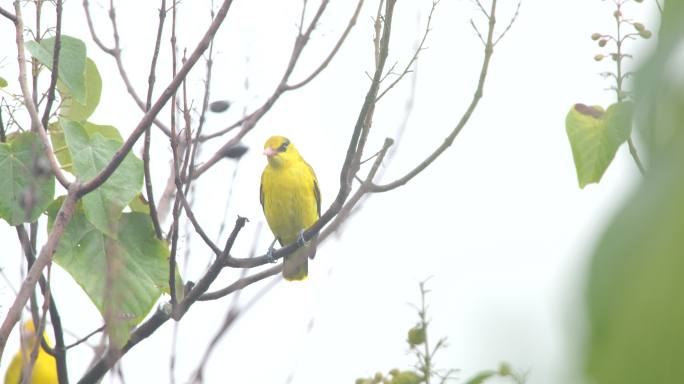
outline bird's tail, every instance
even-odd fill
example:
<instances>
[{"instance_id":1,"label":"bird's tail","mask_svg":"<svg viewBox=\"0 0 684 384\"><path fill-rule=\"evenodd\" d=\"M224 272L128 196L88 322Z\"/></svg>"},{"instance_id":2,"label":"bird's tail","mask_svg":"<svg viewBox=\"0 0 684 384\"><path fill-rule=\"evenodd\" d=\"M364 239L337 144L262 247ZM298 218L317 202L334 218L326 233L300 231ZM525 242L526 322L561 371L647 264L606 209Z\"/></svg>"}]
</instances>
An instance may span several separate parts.
<instances>
[{"instance_id":1,"label":"bird's tail","mask_svg":"<svg viewBox=\"0 0 684 384\"><path fill-rule=\"evenodd\" d=\"M305 279L308 275L308 259L313 257L316 253L316 249L307 244L291 254L284 257L283 267L283 271L282 273L284 278L289 281L300 281Z\"/></svg>"},{"instance_id":2,"label":"bird's tail","mask_svg":"<svg viewBox=\"0 0 684 384\"><path fill-rule=\"evenodd\" d=\"M303 280L307 277L308 273L308 258L306 253L299 250L292 254L288 255L284 257L283 268L283 276L286 280L291 281Z\"/></svg>"}]
</instances>

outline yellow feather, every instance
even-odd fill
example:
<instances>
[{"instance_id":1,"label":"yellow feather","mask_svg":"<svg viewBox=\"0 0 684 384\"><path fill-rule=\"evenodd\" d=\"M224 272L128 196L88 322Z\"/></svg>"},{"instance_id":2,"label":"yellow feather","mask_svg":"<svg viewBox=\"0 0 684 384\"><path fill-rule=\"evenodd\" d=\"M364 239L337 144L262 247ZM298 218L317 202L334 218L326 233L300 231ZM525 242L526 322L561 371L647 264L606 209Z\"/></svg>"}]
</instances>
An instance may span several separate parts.
<instances>
[{"instance_id":1,"label":"yellow feather","mask_svg":"<svg viewBox=\"0 0 684 384\"><path fill-rule=\"evenodd\" d=\"M320 194L316 177L314 171L304 160L295 147L287 138L280 136L273 136L267 140L264 146L268 161L261 178L261 201L265 216L269 226L281 245L285 246L297 241L300 232L307 229L320 218ZM283 276L288 280L301 280L307 277L308 271L308 257L316 252L307 247L303 247L298 251L285 257L283 268Z\"/></svg>"},{"instance_id":2,"label":"yellow feather","mask_svg":"<svg viewBox=\"0 0 684 384\"><path fill-rule=\"evenodd\" d=\"M35 329L32 321L29 321L24 324L24 330L22 348L15 355L10 363L5 376L5 384L20 384L22 378L24 363L24 358L29 359L36 341L35 333ZM50 355L41 347L38 351L38 354L33 367L30 380L23 382L31 384L54 384L58 383L56 363L54 357ZM45 334L44 336L50 345L50 341Z\"/></svg>"}]
</instances>

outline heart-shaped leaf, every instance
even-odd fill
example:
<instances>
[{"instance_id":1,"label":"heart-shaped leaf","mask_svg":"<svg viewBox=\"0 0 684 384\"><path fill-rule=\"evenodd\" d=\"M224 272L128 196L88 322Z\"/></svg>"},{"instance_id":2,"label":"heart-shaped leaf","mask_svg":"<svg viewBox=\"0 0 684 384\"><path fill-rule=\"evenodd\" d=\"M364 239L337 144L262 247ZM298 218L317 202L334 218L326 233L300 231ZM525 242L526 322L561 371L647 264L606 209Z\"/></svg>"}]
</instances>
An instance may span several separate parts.
<instances>
[{"instance_id":1,"label":"heart-shaped leaf","mask_svg":"<svg viewBox=\"0 0 684 384\"><path fill-rule=\"evenodd\" d=\"M584 188L588 183L598 183L612 161L618 149L629 137L631 133L632 109L632 104L623 102L611 105L605 112L602 108L595 106L587 106L583 104L575 104L566 117L566 130L571 146L580 188Z\"/></svg>"},{"instance_id":2,"label":"heart-shaped leaf","mask_svg":"<svg viewBox=\"0 0 684 384\"><path fill-rule=\"evenodd\" d=\"M112 237L116 237L117 223L123 209L136 195L141 190L143 179L143 168L142 161L129 153L118 168L107 180L103 185L86 195L82 199L86 217L101 231ZM72 158L74 172L78 179L86 181L92 179L109 163L116 152L122 146L120 136L116 137L119 133L112 127L107 126L85 125L90 127L90 132L79 123L60 118L60 124L64 132L66 143Z\"/></svg>"},{"instance_id":3,"label":"heart-shaped leaf","mask_svg":"<svg viewBox=\"0 0 684 384\"><path fill-rule=\"evenodd\" d=\"M60 47L58 71L58 78L70 92L73 98L82 105L86 104L85 70L86 64L86 47L82 40L65 35L62 35L60 41ZM25 44L27 48L33 57L48 68L52 69L55 41L55 37L42 39L39 43L35 41L30 41Z\"/></svg>"},{"instance_id":4,"label":"heart-shaped leaf","mask_svg":"<svg viewBox=\"0 0 684 384\"><path fill-rule=\"evenodd\" d=\"M86 217L81 203L79 203L66 229L54 256L55 262L65 269L84 290L105 319L110 339L118 348L122 347L128 339L130 330L144 318L158 299L162 292L168 293L168 264L169 251L166 243L156 238L149 215L138 213L123 213L118 223L116 238L111 237L97 229ZM63 199L59 198L48 209L49 221L48 226L50 230ZM177 273L177 285L182 293L182 281Z\"/></svg>"},{"instance_id":5,"label":"heart-shaped leaf","mask_svg":"<svg viewBox=\"0 0 684 384\"><path fill-rule=\"evenodd\" d=\"M68 88L60 84L57 89L59 90L62 100L60 111L60 116L73 121L83 122L93 113L99 103L102 89L102 80L96 65L90 58L86 58L85 75L85 90L86 92L85 103L80 103L73 98Z\"/></svg>"},{"instance_id":6,"label":"heart-shaped leaf","mask_svg":"<svg viewBox=\"0 0 684 384\"><path fill-rule=\"evenodd\" d=\"M38 136L30 132L24 132L10 137L7 143L0 143L0 217L12 225L35 221L52 201L54 195L55 183L49 167L49 162L44 154L42 144Z\"/></svg>"}]
</instances>

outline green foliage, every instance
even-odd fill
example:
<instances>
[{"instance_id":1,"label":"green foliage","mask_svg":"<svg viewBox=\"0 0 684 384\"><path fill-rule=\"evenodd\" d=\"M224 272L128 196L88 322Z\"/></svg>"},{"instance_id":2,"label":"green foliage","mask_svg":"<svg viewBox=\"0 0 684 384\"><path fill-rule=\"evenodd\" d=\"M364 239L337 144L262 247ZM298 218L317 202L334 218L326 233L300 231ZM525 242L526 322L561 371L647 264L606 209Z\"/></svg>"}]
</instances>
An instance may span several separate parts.
<instances>
[{"instance_id":1,"label":"green foliage","mask_svg":"<svg viewBox=\"0 0 684 384\"><path fill-rule=\"evenodd\" d=\"M8 83L4 78L0 76L0 88L3 88L7 86L8 84Z\"/></svg>"},{"instance_id":2,"label":"green foliage","mask_svg":"<svg viewBox=\"0 0 684 384\"><path fill-rule=\"evenodd\" d=\"M83 122L93 113L99 103L102 89L102 81L96 65L90 58L87 58L85 69L85 87L86 95L84 103L80 103L73 98L67 87L60 85L57 87L62 97L62 102L60 110L60 115L64 118L74 121Z\"/></svg>"},{"instance_id":3,"label":"green foliage","mask_svg":"<svg viewBox=\"0 0 684 384\"><path fill-rule=\"evenodd\" d=\"M475 375L471 378L466 381L465 384L480 384L484 383L489 380L497 377L510 379L514 383L519 384L523 384L526 380L526 376L515 371L511 368L509 364L504 362L500 364L500 365L498 370L486 370L479 373Z\"/></svg>"},{"instance_id":4,"label":"green foliage","mask_svg":"<svg viewBox=\"0 0 684 384\"><path fill-rule=\"evenodd\" d=\"M453 369L445 370L437 369L433 361L436 353L447 346L445 338L440 339L431 349L428 336L429 321L427 315L426 295L430 292L425 288L425 282L420 282L421 302L420 307L415 307L419 318L418 324L409 329L407 341L410 351L416 358L415 369L401 371L395 367L386 375L379 371L371 378L358 378L355 384L417 384L424 383L429 384L435 380L441 384L454 379L453 375L457 370ZM524 384L525 376L513 371L507 363L502 363L498 371L487 370L478 374L466 382L466 384L480 384L491 378L496 377L510 378L515 384Z\"/></svg>"},{"instance_id":5,"label":"green foliage","mask_svg":"<svg viewBox=\"0 0 684 384\"><path fill-rule=\"evenodd\" d=\"M117 231L117 224L122 211L141 189L143 180L143 168L142 161L129 153L122 163L107 181L101 186L82 198L85 214L89 221L101 231L112 237L116 237ZM90 180L100 172L109 162L122 144L121 138L113 137L115 133L105 126L90 125L90 131L77 122L60 119L60 124L63 129L66 143L72 158L74 171L77 177L82 180Z\"/></svg>"},{"instance_id":6,"label":"green foliage","mask_svg":"<svg viewBox=\"0 0 684 384\"><path fill-rule=\"evenodd\" d=\"M615 70L601 73L615 82L609 89L615 91L617 103L608 108L606 114L601 107L590 107L583 104L575 104L566 117L566 129L571 145L580 188L590 183L598 183L613 159L618 148L627 140L631 154L642 175L645 171L635 145L631 139L632 113L632 106L624 102L631 94L626 88L624 83L633 73L622 68L624 59L634 57L624 51L626 42L637 38L648 39L653 35L642 22L624 16L622 6L629 0L616 0L613 15L615 23L615 34L594 32L590 37L600 48L609 50L594 55L594 60L599 62L608 57L615 63ZM625 31L625 26L632 26L633 30ZM611 116L611 108L615 109Z\"/></svg>"},{"instance_id":7,"label":"green foliage","mask_svg":"<svg viewBox=\"0 0 684 384\"><path fill-rule=\"evenodd\" d=\"M141 321L163 292L168 292L168 245L156 237L144 204L139 199L143 178L143 166L141 161L130 153L103 185L82 197L55 253L54 260L67 271L84 290L104 317L111 343L119 348L127 341L131 328ZM48 129L55 154L63 169L82 181L90 180L106 167L123 143L122 136L114 126L93 124L87 120L99 105L102 88L102 79L95 63L87 57L85 45L81 40L63 35L61 39L57 88L60 95L59 120L49 123ZM17 146L16 141L0 147L0 160L13 161L12 167L0 166L0 184L7 179L12 188L0 186L0 191L14 197L1 198L0 204L9 202L12 224L23 221L24 214L16 200L28 183L2 175L16 169L15 163L24 166L22 177L27 180L33 159L30 153L17 160L12 157L13 153L25 148ZM31 222L50 204L48 215L50 230L63 199L57 199L50 205L54 192L54 178L49 178L50 184L32 210ZM55 38L25 44L31 55L48 69L52 68ZM184 285L177 270L177 298L182 299ZM31 138L38 154L42 156L40 141L32 136L23 135ZM133 202L132 213L123 213L124 208Z\"/></svg>"},{"instance_id":8,"label":"green foliage","mask_svg":"<svg viewBox=\"0 0 684 384\"><path fill-rule=\"evenodd\" d=\"M116 236L110 236L93 225L86 216L83 204L79 203L53 258L60 266L66 270L83 289L104 317L108 328L110 339L117 347L121 347L128 339L130 329L142 320L163 292L168 292L168 263L169 251L166 243L156 238L149 216L141 213L124 213L117 222ZM64 198L59 198L48 208L49 226L50 230ZM182 287L182 282L177 275L178 286Z\"/></svg>"},{"instance_id":9,"label":"green foliage","mask_svg":"<svg viewBox=\"0 0 684 384\"><path fill-rule=\"evenodd\" d=\"M684 280L681 275L684 270L684 159L684 95L681 91L681 81L671 78L681 74L672 71L672 61L681 51L684 33L681 22L684 17L684 1L667 1L665 5L657 50L639 73L637 94L640 128L649 143L650 171L609 225L599 241L592 258L587 288L589 335L585 364L587 373L593 382L630 384L643 383L670 383L681 382L684 375L684 366L680 363L684 358Z\"/></svg>"},{"instance_id":10,"label":"green foliage","mask_svg":"<svg viewBox=\"0 0 684 384\"><path fill-rule=\"evenodd\" d=\"M581 188L590 183L598 183L612 161L618 149L629 137L631 133L632 104L624 102L611 105L605 113L600 107L577 104L570 110L566 118L566 130L571 146L579 184Z\"/></svg>"},{"instance_id":11,"label":"green foliage","mask_svg":"<svg viewBox=\"0 0 684 384\"><path fill-rule=\"evenodd\" d=\"M142 194L143 193L138 193L134 199L130 202L129 207L132 212L136 212L148 214L150 213L150 208L149 204Z\"/></svg>"},{"instance_id":12,"label":"green foliage","mask_svg":"<svg viewBox=\"0 0 684 384\"><path fill-rule=\"evenodd\" d=\"M86 87L85 83L86 55L86 48L84 43L79 39L64 35L61 35L60 46L58 72L58 78L76 101L84 106L86 103ZM54 52L55 37L42 39L39 43L35 41L30 41L25 44L27 48L33 57L48 68L52 68Z\"/></svg>"},{"instance_id":13,"label":"green foliage","mask_svg":"<svg viewBox=\"0 0 684 384\"><path fill-rule=\"evenodd\" d=\"M29 132L24 132L8 137L8 143L0 143L0 217L12 225L35 221L52 201L54 195L55 181L49 170L49 161L44 154L42 144L37 135Z\"/></svg>"},{"instance_id":14,"label":"green foliage","mask_svg":"<svg viewBox=\"0 0 684 384\"><path fill-rule=\"evenodd\" d=\"M411 348L415 348L417 346L425 343L426 337L426 330L422 325L417 325L409 330L407 339L409 344Z\"/></svg>"},{"instance_id":15,"label":"green foliage","mask_svg":"<svg viewBox=\"0 0 684 384\"><path fill-rule=\"evenodd\" d=\"M70 152L66 142L62 125L67 123L65 122L69 120L60 120L59 122L51 123L48 128L48 130L53 146L53 151L62 167L62 169L70 173L74 174L73 166ZM106 138L122 143L124 142L121 135L115 127L106 125L99 125L87 122L82 122L81 124L90 138L94 137L94 133L98 133Z\"/></svg>"},{"instance_id":16,"label":"green foliage","mask_svg":"<svg viewBox=\"0 0 684 384\"><path fill-rule=\"evenodd\" d=\"M402 371L393 376L389 383L394 384L417 384L425 382L425 379L420 375L412 371Z\"/></svg>"}]
</instances>

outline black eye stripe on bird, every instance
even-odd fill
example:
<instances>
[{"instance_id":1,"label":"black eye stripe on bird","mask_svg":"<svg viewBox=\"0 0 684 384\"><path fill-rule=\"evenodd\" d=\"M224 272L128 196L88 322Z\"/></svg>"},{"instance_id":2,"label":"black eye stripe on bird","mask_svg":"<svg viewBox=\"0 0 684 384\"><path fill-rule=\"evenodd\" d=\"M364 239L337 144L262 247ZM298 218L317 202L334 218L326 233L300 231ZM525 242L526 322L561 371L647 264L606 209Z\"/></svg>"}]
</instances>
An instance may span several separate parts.
<instances>
[{"instance_id":1,"label":"black eye stripe on bird","mask_svg":"<svg viewBox=\"0 0 684 384\"><path fill-rule=\"evenodd\" d=\"M281 146L276 149L280 152L285 152L287 148L290 143L289 141L286 141L281 144Z\"/></svg>"}]
</instances>

